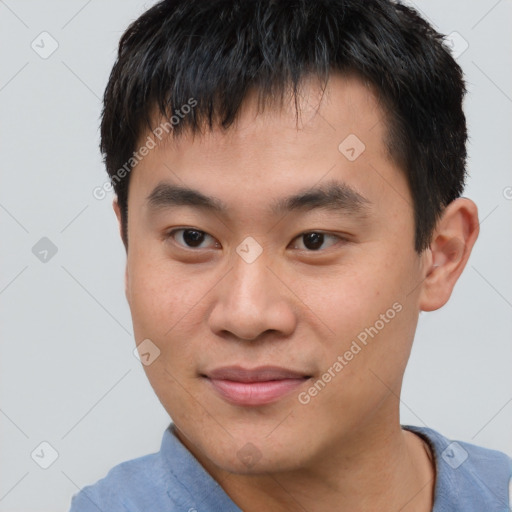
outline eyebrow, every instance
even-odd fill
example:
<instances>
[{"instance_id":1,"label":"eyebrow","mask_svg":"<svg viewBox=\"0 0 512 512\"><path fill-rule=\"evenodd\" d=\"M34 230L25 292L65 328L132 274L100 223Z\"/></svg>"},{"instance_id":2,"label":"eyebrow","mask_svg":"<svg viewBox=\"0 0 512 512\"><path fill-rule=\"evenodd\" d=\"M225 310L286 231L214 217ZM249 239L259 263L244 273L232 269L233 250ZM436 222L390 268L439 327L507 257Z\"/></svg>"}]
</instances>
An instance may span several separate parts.
<instances>
[{"instance_id":1,"label":"eyebrow","mask_svg":"<svg viewBox=\"0 0 512 512\"><path fill-rule=\"evenodd\" d=\"M156 210L178 206L187 206L199 208L212 211L221 212L227 210L227 206L219 199L207 196L196 190L189 188L168 183L159 183L153 190L147 198L148 207L152 210Z\"/></svg>"},{"instance_id":2,"label":"eyebrow","mask_svg":"<svg viewBox=\"0 0 512 512\"><path fill-rule=\"evenodd\" d=\"M321 208L319 209L337 210L349 214L361 216L366 216L369 212L372 203L353 188L344 183L336 181L330 181L323 185L307 188L291 196L277 200L273 205L272 209L274 213L278 214L298 210L306 211Z\"/></svg>"},{"instance_id":3,"label":"eyebrow","mask_svg":"<svg viewBox=\"0 0 512 512\"><path fill-rule=\"evenodd\" d=\"M275 215L293 211L307 211L318 209L338 210L344 213L363 217L368 214L372 203L349 185L336 181L332 181L322 185L306 188L293 195L276 200L271 205L271 210ZM228 208L224 202L218 198L207 196L200 192L190 188L163 182L158 184L148 196L147 201L149 208L154 211L179 206L187 206L219 213L227 212Z\"/></svg>"}]
</instances>

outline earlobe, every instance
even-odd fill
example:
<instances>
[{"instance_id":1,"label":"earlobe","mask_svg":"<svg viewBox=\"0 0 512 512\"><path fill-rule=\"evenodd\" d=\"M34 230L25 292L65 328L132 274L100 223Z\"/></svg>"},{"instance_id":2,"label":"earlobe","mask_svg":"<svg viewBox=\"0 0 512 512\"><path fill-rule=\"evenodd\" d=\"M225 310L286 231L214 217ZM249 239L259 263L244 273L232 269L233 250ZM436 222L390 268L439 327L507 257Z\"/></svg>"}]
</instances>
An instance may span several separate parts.
<instances>
[{"instance_id":1,"label":"earlobe","mask_svg":"<svg viewBox=\"0 0 512 512\"><path fill-rule=\"evenodd\" d=\"M448 301L455 285L466 265L479 233L479 227L477 207L473 201L465 198L458 198L447 206L436 226L430 247L431 256L427 267L422 285L419 306L422 311L432 311L440 308Z\"/></svg>"}]
</instances>

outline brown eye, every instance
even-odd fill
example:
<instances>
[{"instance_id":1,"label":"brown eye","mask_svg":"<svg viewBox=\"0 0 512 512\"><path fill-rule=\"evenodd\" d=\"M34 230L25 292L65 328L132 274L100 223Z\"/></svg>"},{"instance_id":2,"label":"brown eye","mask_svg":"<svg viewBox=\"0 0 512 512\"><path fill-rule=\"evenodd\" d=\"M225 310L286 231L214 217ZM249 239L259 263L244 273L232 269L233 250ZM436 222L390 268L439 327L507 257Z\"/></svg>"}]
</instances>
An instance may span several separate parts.
<instances>
[{"instance_id":1,"label":"brown eye","mask_svg":"<svg viewBox=\"0 0 512 512\"><path fill-rule=\"evenodd\" d=\"M312 250L318 250L322 245L324 241L324 237L323 233L316 233L312 232L314 233L309 233L302 236L304 245L307 249Z\"/></svg>"},{"instance_id":2,"label":"brown eye","mask_svg":"<svg viewBox=\"0 0 512 512\"><path fill-rule=\"evenodd\" d=\"M169 238L172 238L177 244L187 248L213 248L219 247L218 242L210 235L200 230L188 228L183 228L181 229L176 229L169 233Z\"/></svg>"},{"instance_id":3,"label":"brown eye","mask_svg":"<svg viewBox=\"0 0 512 512\"><path fill-rule=\"evenodd\" d=\"M187 245L191 247L195 247L199 246L203 242L205 237L205 233L200 231L194 230L184 230L182 236L183 240Z\"/></svg>"},{"instance_id":4,"label":"brown eye","mask_svg":"<svg viewBox=\"0 0 512 512\"><path fill-rule=\"evenodd\" d=\"M321 232L308 232L300 235L295 239L297 241L293 248L301 250L312 251L318 251L322 249L327 249L332 246L339 242L342 238L338 236L333 235Z\"/></svg>"}]
</instances>

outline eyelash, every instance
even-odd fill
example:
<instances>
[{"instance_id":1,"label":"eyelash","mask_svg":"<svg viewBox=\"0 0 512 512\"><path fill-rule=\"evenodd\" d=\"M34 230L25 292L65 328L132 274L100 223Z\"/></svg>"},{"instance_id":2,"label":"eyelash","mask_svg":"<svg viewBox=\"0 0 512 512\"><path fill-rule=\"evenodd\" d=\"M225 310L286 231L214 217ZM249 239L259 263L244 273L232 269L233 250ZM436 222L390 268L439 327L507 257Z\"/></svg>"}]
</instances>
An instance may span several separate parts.
<instances>
[{"instance_id":1,"label":"eyelash","mask_svg":"<svg viewBox=\"0 0 512 512\"><path fill-rule=\"evenodd\" d=\"M312 249L296 249L298 250L310 253L318 253L323 252L331 247L338 245L340 242L344 243L348 242L348 239L341 236L325 232L320 230L314 231L307 231L299 234L293 238L292 242L307 235L314 234L322 235L326 238L332 238L338 240L326 249L320 249L316 250ZM211 238L213 241L216 238L201 230L193 228L180 228L172 230L166 234L165 239L171 239L181 248L193 251L202 249L206 249L201 247L197 248L184 245L177 242L174 238L176 233L190 231L196 232ZM216 248L220 247L220 244L216 241Z\"/></svg>"}]
</instances>

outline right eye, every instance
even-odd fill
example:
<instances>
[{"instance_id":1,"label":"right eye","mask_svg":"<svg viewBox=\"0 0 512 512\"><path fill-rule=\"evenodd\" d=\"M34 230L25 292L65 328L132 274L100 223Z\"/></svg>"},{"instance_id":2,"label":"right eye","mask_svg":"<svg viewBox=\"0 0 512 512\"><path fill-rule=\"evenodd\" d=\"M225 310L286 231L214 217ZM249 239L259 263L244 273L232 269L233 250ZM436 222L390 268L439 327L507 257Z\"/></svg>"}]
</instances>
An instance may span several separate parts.
<instances>
[{"instance_id":1,"label":"right eye","mask_svg":"<svg viewBox=\"0 0 512 512\"><path fill-rule=\"evenodd\" d=\"M179 229L174 229L167 234L167 239L171 239L179 245L187 249L202 249L219 248L220 246L216 239L203 231L191 228L181 228Z\"/></svg>"}]
</instances>

